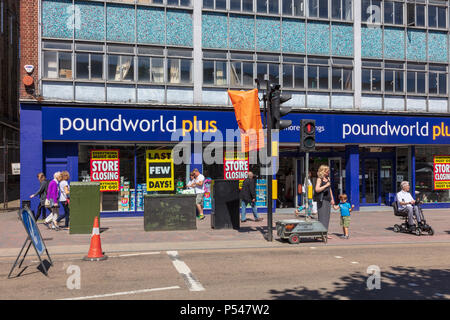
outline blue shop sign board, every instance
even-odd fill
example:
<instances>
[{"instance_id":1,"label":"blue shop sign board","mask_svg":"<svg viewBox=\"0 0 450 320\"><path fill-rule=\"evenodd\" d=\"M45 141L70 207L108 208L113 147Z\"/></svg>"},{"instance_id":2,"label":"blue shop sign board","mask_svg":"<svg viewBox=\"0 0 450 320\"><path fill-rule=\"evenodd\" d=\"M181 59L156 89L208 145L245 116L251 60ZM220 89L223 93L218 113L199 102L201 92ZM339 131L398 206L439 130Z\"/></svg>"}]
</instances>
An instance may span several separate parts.
<instances>
[{"instance_id":1,"label":"blue shop sign board","mask_svg":"<svg viewBox=\"0 0 450 320\"><path fill-rule=\"evenodd\" d=\"M68 107L42 107L42 118L43 140L48 141L157 141L165 142L170 141L180 141L189 137L194 141L213 141L219 136L226 140L227 130L233 131L238 129L235 117L234 111L205 111L183 110L138 109L76 108ZM280 142L299 142L300 119L316 119L316 139L318 143L363 144L404 144L408 145L431 144L450 144L450 118L436 117L382 116L344 114L291 113L285 118L292 120L293 125L280 133Z\"/></svg>"}]
</instances>

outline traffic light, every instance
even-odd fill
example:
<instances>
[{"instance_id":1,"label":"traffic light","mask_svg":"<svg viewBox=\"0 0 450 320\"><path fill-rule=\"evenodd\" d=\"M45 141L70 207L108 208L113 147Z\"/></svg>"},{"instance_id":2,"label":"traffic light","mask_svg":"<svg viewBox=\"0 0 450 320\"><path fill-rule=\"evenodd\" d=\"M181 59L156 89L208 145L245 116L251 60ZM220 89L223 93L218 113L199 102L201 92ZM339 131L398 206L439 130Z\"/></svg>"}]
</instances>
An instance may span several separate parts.
<instances>
[{"instance_id":1,"label":"traffic light","mask_svg":"<svg viewBox=\"0 0 450 320\"><path fill-rule=\"evenodd\" d=\"M315 151L315 135L316 129L315 120L307 119L302 119L301 121L300 132L300 151L305 152Z\"/></svg>"},{"instance_id":2,"label":"traffic light","mask_svg":"<svg viewBox=\"0 0 450 320\"><path fill-rule=\"evenodd\" d=\"M280 106L292 98L290 95L281 95L280 86L279 84L273 85L272 83L270 93L270 111L272 122L272 129L282 130L292 125L292 120L281 119L281 117L285 116L291 111L291 107Z\"/></svg>"}]
</instances>

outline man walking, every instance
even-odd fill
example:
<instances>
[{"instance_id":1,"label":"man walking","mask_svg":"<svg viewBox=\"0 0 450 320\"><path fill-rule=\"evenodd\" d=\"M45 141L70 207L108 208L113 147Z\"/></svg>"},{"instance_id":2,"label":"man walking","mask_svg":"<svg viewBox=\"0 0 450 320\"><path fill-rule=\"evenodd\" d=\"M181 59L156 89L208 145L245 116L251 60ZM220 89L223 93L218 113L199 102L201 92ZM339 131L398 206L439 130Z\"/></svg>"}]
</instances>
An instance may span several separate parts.
<instances>
[{"instance_id":1,"label":"man walking","mask_svg":"<svg viewBox=\"0 0 450 320\"><path fill-rule=\"evenodd\" d=\"M248 176L243 183L242 190L240 191L241 209L241 222L246 222L246 207L250 202L255 220L256 221L261 221L264 219L259 217L257 212L256 203L256 181L254 178L254 174L249 170Z\"/></svg>"},{"instance_id":2,"label":"man walking","mask_svg":"<svg viewBox=\"0 0 450 320\"><path fill-rule=\"evenodd\" d=\"M196 204L199 214L198 218L202 221L205 217L203 213L204 192L204 186L203 186L205 178L199 171L196 167L193 171L194 175L194 180L192 185L191 186L195 187L196 199Z\"/></svg>"}]
</instances>

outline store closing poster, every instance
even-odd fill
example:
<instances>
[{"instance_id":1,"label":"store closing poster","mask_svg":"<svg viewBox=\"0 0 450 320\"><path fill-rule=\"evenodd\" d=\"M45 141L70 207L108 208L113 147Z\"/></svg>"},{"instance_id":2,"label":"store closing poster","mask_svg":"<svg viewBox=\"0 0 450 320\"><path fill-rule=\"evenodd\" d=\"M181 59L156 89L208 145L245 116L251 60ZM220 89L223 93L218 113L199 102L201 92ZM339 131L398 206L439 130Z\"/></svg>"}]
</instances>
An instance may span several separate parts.
<instances>
[{"instance_id":1,"label":"store closing poster","mask_svg":"<svg viewBox=\"0 0 450 320\"><path fill-rule=\"evenodd\" d=\"M450 155L444 155L440 156L435 156L433 163L433 185L435 190L446 190L450 189Z\"/></svg>"},{"instance_id":2,"label":"store closing poster","mask_svg":"<svg viewBox=\"0 0 450 320\"><path fill-rule=\"evenodd\" d=\"M91 182L100 182L100 192L108 192L119 191L120 177L120 169L119 150L91 150L90 173L90 178Z\"/></svg>"},{"instance_id":3,"label":"store closing poster","mask_svg":"<svg viewBox=\"0 0 450 320\"><path fill-rule=\"evenodd\" d=\"M224 180L239 180L239 186L241 189L243 181L247 178L249 169L249 162L248 153L238 152L224 152Z\"/></svg>"},{"instance_id":4,"label":"store closing poster","mask_svg":"<svg viewBox=\"0 0 450 320\"><path fill-rule=\"evenodd\" d=\"M172 150L146 150L146 164L147 186L147 191L172 191L175 189L174 180L174 167L172 155Z\"/></svg>"}]
</instances>

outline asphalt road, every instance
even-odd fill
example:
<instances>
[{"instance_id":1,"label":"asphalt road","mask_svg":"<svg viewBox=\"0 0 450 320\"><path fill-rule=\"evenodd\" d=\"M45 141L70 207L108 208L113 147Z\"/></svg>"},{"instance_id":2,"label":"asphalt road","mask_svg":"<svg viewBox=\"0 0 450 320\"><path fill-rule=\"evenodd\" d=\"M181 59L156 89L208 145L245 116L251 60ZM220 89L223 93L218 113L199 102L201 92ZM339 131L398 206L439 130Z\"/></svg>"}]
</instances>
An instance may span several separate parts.
<instances>
[{"instance_id":1,"label":"asphalt road","mask_svg":"<svg viewBox=\"0 0 450 320\"><path fill-rule=\"evenodd\" d=\"M311 244L293 245L287 244L285 248L180 251L176 252L116 253L105 261L91 262L82 261L80 256L53 255L54 266L50 268L48 278L38 270L35 256L31 255L13 275L18 277L6 279L15 259L1 258L0 263L0 299L132 299L195 300L212 299L216 300L231 299L244 300L291 299L450 299L450 247L447 243L413 244L407 245L394 244L351 246L315 247ZM369 265L374 270L379 267L379 278L367 272ZM368 290L367 283L370 276L369 283L374 289ZM377 290L377 278L381 286ZM79 270L80 282L76 281Z\"/></svg>"}]
</instances>

